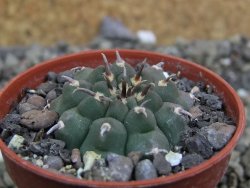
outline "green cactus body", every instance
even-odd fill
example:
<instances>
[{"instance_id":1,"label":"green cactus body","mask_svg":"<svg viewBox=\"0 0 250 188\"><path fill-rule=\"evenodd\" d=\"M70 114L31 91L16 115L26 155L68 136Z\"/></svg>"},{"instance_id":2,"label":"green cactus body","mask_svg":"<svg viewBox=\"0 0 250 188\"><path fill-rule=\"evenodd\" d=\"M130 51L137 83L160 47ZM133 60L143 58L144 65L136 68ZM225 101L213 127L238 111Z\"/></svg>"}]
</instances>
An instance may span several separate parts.
<instances>
[{"instance_id":1,"label":"green cactus body","mask_svg":"<svg viewBox=\"0 0 250 188\"><path fill-rule=\"evenodd\" d=\"M165 78L165 77L162 70L151 67L147 67L143 69L142 74L142 79L145 80L149 81L150 82L157 83L161 80L164 80Z\"/></svg>"},{"instance_id":2,"label":"green cactus body","mask_svg":"<svg viewBox=\"0 0 250 188\"><path fill-rule=\"evenodd\" d=\"M158 129L156 121L153 113L149 110L143 107L134 107L136 108L130 110L124 122L126 128L128 133L128 138L126 152L128 153L134 151L140 151L144 153L145 153L149 152L155 148L166 149L166 150L170 149L168 142L168 141L162 132Z\"/></svg>"},{"instance_id":3,"label":"green cactus body","mask_svg":"<svg viewBox=\"0 0 250 188\"><path fill-rule=\"evenodd\" d=\"M103 74L105 71L105 67L102 65L99 66L92 71L88 76L86 80L92 84L94 84L99 81L105 81L104 76L103 78Z\"/></svg>"},{"instance_id":4,"label":"green cactus body","mask_svg":"<svg viewBox=\"0 0 250 188\"><path fill-rule=\"evenodd\" d=\"M123 74L124 68L125 67L127 71L127 75L129 78L133 76L134 76L135 72L134 68L130 65L124 62L125 63L123 63L116 62L112 64L111 69L111 70L115 76L117 78Z\"/></svg>"},{"instance_id":5,"label":"green cactus body","mask_svg":"<svg viewBox=\"0 0 250 188\"><path fill-rule=\"evenodd\" d=\"M86 80L92 72L93 70L93 69L88 67L84 67L83 70L81 70L75 73L74 78L74 79L79 80Z\"/></svg>"},{"instance_id":6,"label":"green cactus body","mask_svg":"<svg viewBox=\"0 0 250 188\"><path fill-rule=\"evenodd\" d=\"M128 107L120 100L116 101L118 102L112 103L110 104L108 109L106 113L106 117L111 117L120 121L123 122L124 119L128 111Z\"/></svg>"},{"instance_id":7,"label":"green cactus body","mask_svg":"<svg viewBox=\"0 0 250 188\"><path fill-rule=\"evenodd\" d=\"M137 106L137 101L135 97L133 96L129 96L131 97L126 98L125 102L128 108L128 109L132 109Z\"/></svg>"},{"instance_id":8,"label":"green cactus body","mask_svg":"<svg viewBox=\"0 0 250 188\"><path fill-rule=\"evenodd\" d=\"M171 106L171 103L164 102L162 106L155 114L156 120L158 124L158 126L163 132L167 137L170 142L171 145L174 146L179 142L181 135L184 131L185 130L186 124L185 120L179 115L174 112L174 108L172 104Z\"/></svg>"},{"instance_id":9,"label":"green cactus body","mask_svg":"<svg viewBox=\"0 0 250 188\"><path fill-rule=\"evenodd\" d=\"M187 126L186 121L181 117L181 113L186 112L183 108L188 109L194 104L189 94L178 90L174 82L164 77L164 73L160 68L146 67L142 66L136 74L134 69L122 59L117 52L117 61L113 64L109 64L104 54L102 54L105 64L94 69L88 68L75 72L74 80L68 78L70 84L66 83L63 88L61 95L52 102L51 109L57 112L60 116L60 120L64 126L57 130L56 126L51 128L55 133L56 138L64 140L69 149L76 148L80 148L81 152L93 151L104 156L110 152L125 155L132 151L140 151L144 153L148 153L155 149L160 149L169 150L179 143L181 135ZM168 102L176 103L174 105Z\"/></svg>"},{"instance_id":10,"label":"green cactus body","mask_svg":"<svg viewBox=\"0 0 250 188\"><path fill-rule=\"evenodd\" d=\"M61 120L64 124L64 126L55 133L55 136L59 139L64 140L67 145L67 148L71 149L78 148L80 147L86 136L88 132L89 126L91 124L91 120L79 114L76 108L72 108L72 109L65 111L60 118L60 122Z\"/></svg>"},{"instance_id":11,"label":"green cactus body","mask_svg":"<svg viewBox=\"0 0 250 188\"><path fill-rule=\"evenodd\" d=\"M112 89L109 89L107 85L107 81L98 81L100 82L96 82L93 86L93 89L91 89L95 92L98 92L104 94L104 95L109 97L110 96L115 94L110 90ZM117 84L112 84L113 88L115 88L115 85Z\"/></svg>"},{"instance_id":12,"label":"green cactus body","mask_svg":"<svg viewBox=\"0 0 250 188\"><path fill-rule=\"evenodd\" d=\"M170 102L178 104L184 107L184 109L188 110L189 109L193 106L194 101L190 96L189 94L179 90L178 89L174 82L170 80L166 83L162 82L164 81L162 80L158 82L159 83L155 86L155 90L160 97L161 97L164 102Z\"/></svg>"},{"instance_id":13,"label":"green cactus body","mask_svg":"<svg viewBox=\"0 0 250 188\"><path fill-rule=\"evenodd\" d=\"M85 94L83 94L75 92L74 91L76 87L73 86L67 83L66 83L63 88L62 92L63 94L54 100L51 104L51 108L55 111L60 115L65 111L73 107L74 107L82 100L89 95ZM81 80L79 84L79 87L83 87L89 89L91 89L91 84L85 81L86 80Z\"/></svg>"},{"instance_id":14,"label":"green cactus body","mask_svg":"<svg viewBox=\"0 0 250 188\"><path fill-rule=\"evenodd\" d=\"M149 90L146 95L142 99L138 101L139 105L146 101L148 101L144 106L149 109L153 112L155 112L161 107L163 103L162 99L155 91L151 90Z\"/></svg>"},{"instance_id":15,"label":"green cactus body","mask_svg":"<svg viewBox=\"0 0 250 188\"><path fill-rule=\"evenodd\" d=\"M127 132L123 124L119 121L113 118L107 117L105 118L101 118L96 120L90 125L90 129L88 134L86 138L81 146L80 151L84 153L87 151L95 151L95 152L100 154L105 155L109 152L111 152L119 154L124 155L126 142L127 138Z\"/></svg>"},{"instance_id":16,"label":"green cactus body","mask_svg":"<svg viewBox=\"0 0 250 188\"><path fill-rule=\"evenodd\" d=\"M108 102L101 102L94 98L95 97L89 96L82 100L78 106L77 107L78 110L80 114L84 117L86 117L92 120L95 120L99 118L104 117L105 114L109 104Z\"/></svg>"}]
</instances>

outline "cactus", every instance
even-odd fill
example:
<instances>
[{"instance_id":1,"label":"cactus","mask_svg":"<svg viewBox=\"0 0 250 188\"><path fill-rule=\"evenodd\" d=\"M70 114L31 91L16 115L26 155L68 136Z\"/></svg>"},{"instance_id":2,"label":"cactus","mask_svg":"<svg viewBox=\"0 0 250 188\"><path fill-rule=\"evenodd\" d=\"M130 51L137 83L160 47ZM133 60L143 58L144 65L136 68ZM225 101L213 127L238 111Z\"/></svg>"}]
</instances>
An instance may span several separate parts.
<instances>
[{"instance_id":1,"label":"cactus","mask_svg":"<svg viewBox=\"0 0 250 188\"><path fill-rule=\"evenodd\" d=\"M105 156L110 152L125 155L133 151L139 151L143 153L148 153L156 149L170 150L179 143L181 136L187 125L186 118L182 115L192 116L187 110L193 106L194 100L191 94L178 90L173 78L179 76L180 73L171 75L166 78L162 67L165 64L161 63L151 66L145 66L146 60L144 60L140 69L136 72L134 68L123 60L117 50L116 54L117 60L112 64L109 63L105 55L101 54L103 58L104 64L94 69L85 67L75 73L74 78L63 76L68 81L63 85L62 94L51 103L50 109L57 112L60 116L59 122L50 129L47 134L54 132L56 138L65 141L68 149L79 148L82 153L93 151L101 155Z\"/></svg>"}]
</instances>

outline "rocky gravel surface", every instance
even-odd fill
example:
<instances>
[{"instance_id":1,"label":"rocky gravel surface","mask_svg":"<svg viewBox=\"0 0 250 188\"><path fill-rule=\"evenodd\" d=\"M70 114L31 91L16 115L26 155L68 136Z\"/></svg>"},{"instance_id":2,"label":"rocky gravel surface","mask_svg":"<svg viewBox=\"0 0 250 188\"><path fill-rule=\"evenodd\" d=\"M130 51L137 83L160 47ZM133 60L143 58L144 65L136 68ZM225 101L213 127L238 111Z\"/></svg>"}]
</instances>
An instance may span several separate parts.
<instances>
[{"instance_id":1,"label":"rocky gravel surface","mask_svg":"<svg viewBox=\"0 0 250 188\"><path fill-rule=\"evenodd\" d=\"M80 46L73 46L63 42L58 43L50 47L43 47L39 45L28 46L24 47L20 46L14 47L0 47L0 89L14 76L32 66L39 63L44 60L52 58L65 54L77 52L82 50L114 48L120 48L141 49L155 51L166 54L169 54L185 58L201 64L207 67L221 75L225 79L236 89L244 102L248 116L247 126L245 132L232 155L228 170L217 187L220 188L232 188L236 187L245 188L250 187L250 132L250 74L250 39L238 35L229 39L221 41L205 41L201 40L193 41L187 41L181 38L177 39L175 44L167 46L159 46L155 44L151 44L140 42L131 38L119 38L108 39L101 36L97 37L92 43ZM0 187L14 187L13 183L4 169L4 165L0 156ZM151 165L147 160L141 162L144 168ZM141 175L140 172L143 169L137 169L137 175L139 179ZM47 159L48 163L39 165L55 165L48 162L52 160ZM153 162L157 165L158 161L162 159L159 155L159 159ZM199 163L201 159L197 155L197 161L193 161ZM148 176L154 176L155 172L150 172ZM64 171L70 171L71 167L67 167ZM135 155L132 161L136 163L136 155ZM67 158L67 153L60 154ZM194 156L187 156L186 160L188 161L188 157L194 158ZM35 110L36 105L32 103L34 110ZM165 170L159 167L159 171ZM23 110L28 107L23 106ZM38 164L41 160L37 159Z\"/></svg>"}]
</instances>

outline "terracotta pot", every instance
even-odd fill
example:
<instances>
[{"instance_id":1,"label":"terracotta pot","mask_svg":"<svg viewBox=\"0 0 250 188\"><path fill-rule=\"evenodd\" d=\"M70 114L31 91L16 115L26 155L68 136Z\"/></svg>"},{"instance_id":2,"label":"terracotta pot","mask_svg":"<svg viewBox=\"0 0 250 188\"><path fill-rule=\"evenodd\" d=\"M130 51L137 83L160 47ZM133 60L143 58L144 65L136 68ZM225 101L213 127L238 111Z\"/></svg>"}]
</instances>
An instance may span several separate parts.
<instances>
[{"instance_id":1,"label":"terracotta pot","mask_svg":"<svg viewBox=\"0 0 250 188\"><path fill-rule=\"evenodd\" d=\"M28 162L21 159L0 140L0 145L6 165L7 170L14 181L19 188L45 188L55 188L96 187L169 187L181 188L196 187L210 188L215 187L223 175L229 162L230 154L244 130L245 122L245 118L244 107L240 99L230 85L217 75L211 71L201 66L182 59L150 52L131 50L119 50L120 54L126 61L132 65L142 61L146 57L151 65L162 61L166 62L165 66L165 70L169 70L175 72L181 70L183 76L195 81L202 81L213 86L216 92L224 101L227 113L235 120L237 128L235 134L226 146L219 152L210 159L197 166L183 172L168 176L149 180L125 182L107 182L87 181L74 178L68 177L51 172L35 166ZM3 89L0 98L0 118L3 118L10 110L15 103L21 98L21 94L24 88L34 88L44 81L46 74L50 71L58 72L78 66L84 66L95 67L102 63L101 52L106 54L110 63L115 60L115 50L107 50L105 51L89 51L62 57L45 62L33 67L15 78Z\"/></svg>"}]
</instances>

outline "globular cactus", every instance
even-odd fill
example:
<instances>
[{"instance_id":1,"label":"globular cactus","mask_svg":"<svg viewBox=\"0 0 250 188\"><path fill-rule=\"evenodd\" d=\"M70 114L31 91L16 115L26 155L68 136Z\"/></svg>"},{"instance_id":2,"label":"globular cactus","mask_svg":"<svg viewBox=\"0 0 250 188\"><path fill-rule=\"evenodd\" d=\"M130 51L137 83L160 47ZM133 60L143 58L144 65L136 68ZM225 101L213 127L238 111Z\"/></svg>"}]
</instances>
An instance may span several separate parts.
<instances>
[{"instance_id":1,"label":"globular cactus","mask_svg":"<svg viewBox=\"0 0 250 188\"><path fill-rule=\"evenodd\" d=\"M105 55L103 54L104 65L101 65L94 69L85 67L75 73L74 78L63 76L67 81L64 85L61 95L53 101L50 106L51 110L56 111L60 116L59 122L50 129L47 134L54 132L56 138L65 141L68 149L80 148L81 152L93 151L104 156L110 152L125 155L133 151L139 151L143 153L148 153L156 149L170 150L179 143L181 135L187 126L187 122L183 115L192 116L187 110L193 106L194 100L191 94L179 90L172 79L180 74L173 74L166 78L162 67L163 63L152 66L145 66L146 58L137 72L127 63L121 58L118 52L116 52L117 60L112 64L109 63Z\"/></svg>"}]
</instances>

